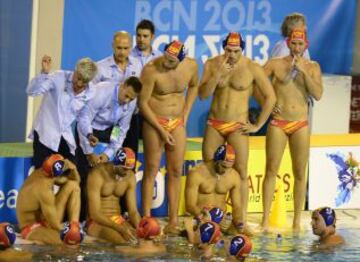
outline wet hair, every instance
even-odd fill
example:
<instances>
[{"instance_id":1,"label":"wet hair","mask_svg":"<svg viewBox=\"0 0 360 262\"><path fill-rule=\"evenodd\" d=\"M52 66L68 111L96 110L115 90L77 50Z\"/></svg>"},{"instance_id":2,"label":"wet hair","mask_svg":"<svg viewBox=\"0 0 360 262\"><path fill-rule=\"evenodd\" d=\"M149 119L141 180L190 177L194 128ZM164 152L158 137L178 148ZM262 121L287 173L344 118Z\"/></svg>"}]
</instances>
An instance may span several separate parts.
<instances>
[{"instance_id":1,"label":"wet hair","mask_svg":"<svg viewBox=\"0 0 360 262\"><path fill-rule=\"evenodd\" d=\"M90 59L90 58L89 59L88 57L80 59L77 63L75 71L79 74L83 81L88 82L92 80L95 76L97 72L97 66L95 62Z\"/></svg>"},{"instance_id":2,"label":"wet hair","mask_svg":"<svg viewBox=\"0 0 360 262\"><path fill-rule=\"evenodd\" d=\"M142 88L142 84L139 78L134 76L130 76L132 77L127 78L124 83L127 86L131 86L135 92L135 93L139 94Z\"/></svg>"},{"instance_id":3,"label":"wet hair","mask_svg":"<svg viewBox=\"0 0 360 262\"><path fill-rule=\"evenodd\" d=\"M283 37L288 37L293 29L294 26L300 21L304 23L305 26L306 22L306 19L304 15L300 13L291 13L285 17L281 26L281 33Z\"/></svg>"},{"instance_id":4,"label":"wet hair","mask_svg":"<svg viewBox=\"0 0 360 262\"><path fill-rule=\"evenodd\" d=\"M151 30L149 31L153 34L155 34L155 27L152 21L145 19L141 20L137 25L136 28L136 32L140 29L146 29Z\"/></svg>"}]
</instances>

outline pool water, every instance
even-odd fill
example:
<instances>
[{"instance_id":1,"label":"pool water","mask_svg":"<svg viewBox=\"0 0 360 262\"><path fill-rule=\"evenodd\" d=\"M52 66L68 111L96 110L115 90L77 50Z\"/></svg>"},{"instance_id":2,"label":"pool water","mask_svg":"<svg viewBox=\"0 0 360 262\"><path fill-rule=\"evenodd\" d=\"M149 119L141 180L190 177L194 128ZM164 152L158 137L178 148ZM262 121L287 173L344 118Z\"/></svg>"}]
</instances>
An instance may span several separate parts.
<instances>
[{"instance_id":1,"label":"pool water","mask_svg":"<svg viewBox=\"0 0 360 262\"><path fill-rule=\"evenodd\" d=\"M281 238L277 238L276 234L270 234L253 237L253 249L252 256L268 261L348 261L360 261L360 229L339 229L338 233L342 235L347 243L342 246L321 251L316 249L317 237L313 236L311 231L307 231L302 234L296 236L290 233L284 233ZM196 261L200 260L199 254L190 244L189 246L184 238L177 237L167 238L165 242L168 252L164 256L140 257L125 257L117 253L113 245L101 243L81 245L77 248L46 246L22 245L16 245L16 247L34 253L33 261ZM217 249L214 255L209 261L226 261L224 249Z\"/></svg>"}]
</instances>

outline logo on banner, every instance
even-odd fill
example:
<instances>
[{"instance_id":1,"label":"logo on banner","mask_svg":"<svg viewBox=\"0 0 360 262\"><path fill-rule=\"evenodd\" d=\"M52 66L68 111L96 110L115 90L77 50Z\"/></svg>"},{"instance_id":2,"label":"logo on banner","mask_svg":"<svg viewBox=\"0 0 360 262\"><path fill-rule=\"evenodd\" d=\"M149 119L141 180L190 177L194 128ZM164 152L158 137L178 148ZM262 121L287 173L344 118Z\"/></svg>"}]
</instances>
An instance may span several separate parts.
<instances>
[{"instance_id":1,"label":"logo on banner","mask_svg":"<svg viewBox=\"0 0 360 262\"><path fill-rule=\"evenodd\" d=\"M347 157L339 153L327 154L327 158L331 159L336 168L339 183L337 187L337 194L335 198L335 203L337 207L347 203L351 200L353 193L355 192L355 188L358 188L360 181L360 165L358 161L354 158L353 153L349 152Z\"/></svg>"}]
</instances>

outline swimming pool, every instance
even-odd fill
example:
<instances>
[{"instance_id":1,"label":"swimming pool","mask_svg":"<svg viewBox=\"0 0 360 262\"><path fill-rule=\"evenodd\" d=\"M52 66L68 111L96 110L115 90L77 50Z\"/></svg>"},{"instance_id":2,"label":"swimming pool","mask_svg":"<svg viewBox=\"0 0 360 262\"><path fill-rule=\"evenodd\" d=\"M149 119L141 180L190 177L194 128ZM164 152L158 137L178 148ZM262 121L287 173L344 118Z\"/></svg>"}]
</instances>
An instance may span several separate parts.
<instances>
[{"instance_id":1,"label":"swimming pool","mask_svg":"<svg viewBox=\"0 0 360 262\"><path fill-rule=\"evenodd\" d=\"M296 236L290 233L284 233L281 240L277 239L276 234L270 234L253 237L253 256L264 259L267 261L328 261L359 261L360 255L360 229L355 229L347 228L337 230L345 239L347 243L342 246L323 251L315 251L317 242L316 237L312 235L311 231L307 231L301 234ZM90 244L82 245L78 248L55 247L47 246L15 245L17 247L34 253L33 261L199 261L199 254L182 238L177 237L175 238L168 238L165 243L167 247L168 253L162 256L154 257L125 257L115 251L114 246L107 244ZM218 249L211 261L226 261L223 249Z\"/></svg>"}]
</instances>

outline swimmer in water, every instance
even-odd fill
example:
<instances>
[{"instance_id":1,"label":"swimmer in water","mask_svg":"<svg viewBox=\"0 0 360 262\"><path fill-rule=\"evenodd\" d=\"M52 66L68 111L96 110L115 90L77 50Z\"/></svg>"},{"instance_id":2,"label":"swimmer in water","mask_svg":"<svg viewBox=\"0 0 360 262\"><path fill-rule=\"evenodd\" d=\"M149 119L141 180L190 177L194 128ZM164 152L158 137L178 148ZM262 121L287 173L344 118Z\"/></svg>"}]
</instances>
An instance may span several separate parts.
<instances>
[{"instance_id":1,"label":"swimmer in water","mask_svg":"<svg viewBox=\"0 0 360 262\"><path fill-rule=\"evenodd\" d=\"M345 241L341 235L336 234L336 217L335 210L329 207L323 207L318 209L317 209L312 212L311 223L313 234L319 236L319 240L320 244L319 247L321 248L343 244Z\"/></svg>"}]
</instances>

